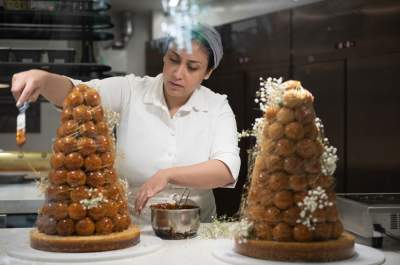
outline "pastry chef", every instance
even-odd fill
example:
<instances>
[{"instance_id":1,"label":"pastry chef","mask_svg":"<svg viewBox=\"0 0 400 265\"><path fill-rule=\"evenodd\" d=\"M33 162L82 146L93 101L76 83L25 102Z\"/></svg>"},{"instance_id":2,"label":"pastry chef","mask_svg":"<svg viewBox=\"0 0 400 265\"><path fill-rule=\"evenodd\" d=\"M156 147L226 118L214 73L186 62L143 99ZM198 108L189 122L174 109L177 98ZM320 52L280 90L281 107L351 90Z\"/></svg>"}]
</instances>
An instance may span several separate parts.
<instances>
[{"instance_id":1,"label":"pastry chef","mask_svg":"<svg viewBox=\"0 0 400 265\"><path fill-rule=\"evenodd\" d=\"M223 49L219 33L211 26L200 24L192 32L192 49L191 53L184 49L177 49L175 44L170 45L163 58L163 71L155 77L146 76L142 77L131 74L125 76L91 80L84 83L98 90L104 109L114 111L120 114L120 120L116 132L116 164L118 174L127 179L130 187L130 203L135 209L134 223L150 223L150 214L149 205L164 202L176 194L182 194L185 187L190 188L190 198L201 207L201 222L207 222L217 213L212 189L219 187L234 187L239 173L240 161L235 117L225 95L220 95L201 85L202 81L208 79L222 59ZM13 75L12 81L12 92L19 106L27 101L35 101L40 94L56 105L61 106L65 98L74 86L83 82L60 75L40 70L30 70Z\"/></svg>"}]
</instances>

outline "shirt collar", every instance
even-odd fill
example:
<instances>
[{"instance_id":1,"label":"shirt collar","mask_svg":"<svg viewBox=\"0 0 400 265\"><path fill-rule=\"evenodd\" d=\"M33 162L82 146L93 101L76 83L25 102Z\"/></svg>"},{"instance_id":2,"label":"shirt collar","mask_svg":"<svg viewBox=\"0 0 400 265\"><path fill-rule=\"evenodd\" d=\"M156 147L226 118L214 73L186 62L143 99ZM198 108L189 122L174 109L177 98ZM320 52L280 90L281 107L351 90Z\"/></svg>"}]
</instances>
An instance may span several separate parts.
<instances>
[{"instance_id":1,"label":"shirt collar","mask_svg":"<svg viewBox=\"0 0 400 265\"><path fill-rule=\"evenodd\" d=\"M145 92L144 99L144 103L152 104L164 108L168 108L164 97L163 90L163 75L159 73L155 78L154 84ZM192 109L198 111L208 111L208 104L205 98L205 87L201 86L195 90L189 99L180 109L184 111L191 111Z\"/></svg>"},{"instance_id":2,"label":"shirt collar","mask_svg":"<svg viewBox=\"0 0 400 265\"><path fill-rule=\"evenodd\" d=\"M165 100L162 92L163 82L162 74L160 74L155 77L152 87L151 85L146 91L144 97L144 103L151 104L158 106L166 106Z\"/></svg>"}]
</instances>

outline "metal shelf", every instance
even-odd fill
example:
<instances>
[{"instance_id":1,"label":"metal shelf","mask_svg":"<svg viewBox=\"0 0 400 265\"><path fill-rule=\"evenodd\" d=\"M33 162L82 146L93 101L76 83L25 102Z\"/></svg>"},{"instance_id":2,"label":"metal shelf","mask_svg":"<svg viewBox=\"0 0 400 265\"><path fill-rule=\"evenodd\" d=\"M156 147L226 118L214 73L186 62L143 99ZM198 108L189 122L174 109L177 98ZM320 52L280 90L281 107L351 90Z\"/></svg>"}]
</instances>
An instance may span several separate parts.
<instances>
[{"instance_id":1,"label":"metal shelf","mask_svg":"<svg viewBox=\"0 0 400 265\"><path fill-rule=\"evenodd\" d=\"M92 63L36 63L14 62L0 62L0 71L2 75L7 77L6 79L8 79L15 73L32 69L40 69L60 74L72 76L90 76L95 73L100 74L111 70L110 66ZM1 80L6 81L8 80Z\"/></svg>"},{"instance_id":2,"label":"metal shelf","mask_svg":"<svg viewBox=\"0 0 400 265\"><path fill-rule=\"evenodd\" d=\"M33 11L17 10L0 10L0 24L15 25L20 27L25 25L20 24L38 25L36 26L47 25L71 25L89 27L94 27L111 28L112 26L110 16L103 12L97 13L87 11L67 12L43 11L39 11L31 10Z\"/></svg>"},{"instance_id":3,"label":"metal shelf","mask_svg":"<svg viewBox=\"0 0 400 265\"><path fill-rule=\"evenodd\" d=\"M18 7L20 10L31 11L50 10L54 12L67 12L65 11L80 12L84 11L91 12L98 12L110 10L111 6L108 1L102 0L30 0L30 3L26 3L25 5L19 5Z\"/></svg>"},{"instance_id":4,"label":"metal shelf","mask_svg":"<svg viewBox=\"0 0 400 265\"><path fill-rule=\"evenodd\" d=\"M44 28L0 28L0 39L27 39L34 40L32 39L43 40L82 40L99 41L112 40L115 36L109 32L85 30L48 29Z\"/></svg>"}]
</instances>

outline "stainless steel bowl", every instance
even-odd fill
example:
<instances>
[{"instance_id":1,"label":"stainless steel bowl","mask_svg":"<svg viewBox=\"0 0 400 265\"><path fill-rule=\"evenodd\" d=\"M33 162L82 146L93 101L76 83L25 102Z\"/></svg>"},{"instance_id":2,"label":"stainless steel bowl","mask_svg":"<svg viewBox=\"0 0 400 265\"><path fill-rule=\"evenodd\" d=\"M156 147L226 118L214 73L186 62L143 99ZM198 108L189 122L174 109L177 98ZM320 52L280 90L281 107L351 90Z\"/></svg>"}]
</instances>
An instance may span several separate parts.
<instances>
[{"instance_id":1,"label":"stainless steel bowl","mask_svg":"<svg viewBox=\"0 0 400 265\"><path fill-rule=\"evenodd\" d=\"M169 204L157 204L155 205L151 205L151 217L152 227L156 235L164 239L181 239L190 238L196 236L200 223L200 210L199 206L185 205L178 208L174 208Z\"/></svg>"}]
</instances>

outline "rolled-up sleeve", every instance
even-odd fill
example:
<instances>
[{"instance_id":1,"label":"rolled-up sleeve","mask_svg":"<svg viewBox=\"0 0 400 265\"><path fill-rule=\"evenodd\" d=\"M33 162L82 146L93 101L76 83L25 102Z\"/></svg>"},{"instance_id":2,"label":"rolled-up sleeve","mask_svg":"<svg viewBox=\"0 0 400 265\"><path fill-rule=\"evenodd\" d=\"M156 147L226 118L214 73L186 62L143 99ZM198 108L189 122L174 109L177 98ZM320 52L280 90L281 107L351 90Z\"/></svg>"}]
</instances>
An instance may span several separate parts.
<instances>
[{"instance_id":1,"label":"rolled-up sleeve","mask_svg":"<svg viewBox=\"0 0 400 265\"><path fill-rule=\"evenodd\" d=\"M222 104L216 118L214 126L215 126L213 141L211 149L211 159L222 161L229 169L234 181L223 187L230 188L234 188L236 184L238 177L240 169L240 160L238 142L238 138L236 122L234 114L228 103L229 102L225 99Z\"/></svg>"},{"instance_id":2,"label":"rolled-up sleeve","mask_svg":"<svg viewBox=\"0 0 400 265\"><path fill-rule=\"evenodd\" d=\"M130 78L127 76L121 76L119 77L113 77L102 79L94 79L87 82L82 82L82 80L70 79L74 86L82 83L96 89L99 93L101 97L102 105L108 109L117 112L121 112L123 108L127 106L132 93L130 82Z\"/></svg>"}]
</instances>

